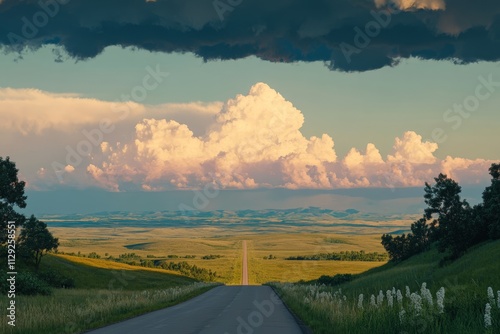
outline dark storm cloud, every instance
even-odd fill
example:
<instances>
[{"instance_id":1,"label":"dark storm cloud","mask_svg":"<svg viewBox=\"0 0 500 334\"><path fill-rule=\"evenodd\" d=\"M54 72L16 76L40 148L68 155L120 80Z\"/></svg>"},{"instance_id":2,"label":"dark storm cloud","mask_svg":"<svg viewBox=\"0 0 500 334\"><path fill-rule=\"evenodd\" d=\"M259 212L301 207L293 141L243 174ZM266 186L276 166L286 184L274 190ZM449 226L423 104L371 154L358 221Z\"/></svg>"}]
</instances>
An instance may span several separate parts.
<instances>
[{"instance_id":1,"label":"dark storm cloud","mask_svg":"<svg viewBox=\"0 0 500 334\"><path fill-rule=\"evenodd\" d=\"M252 55L271 62L324 61L331 70L361 71L396 65L400 58L418 57L425 59L449 60L458 63L467 63L479 61L496 61L500 59L500 0L418 0L414 1L404 0L272 0L159 0L155 1L133 0L0 0L0 44L6 52L25 52L49 44L62 46L69 55L80 60L97 56L107 46L116 45L160 52L191 52L206 60L221 59L237 59ZM445 3L446 9L431 10L430 3Z\"/></svg>"}]
</instances>

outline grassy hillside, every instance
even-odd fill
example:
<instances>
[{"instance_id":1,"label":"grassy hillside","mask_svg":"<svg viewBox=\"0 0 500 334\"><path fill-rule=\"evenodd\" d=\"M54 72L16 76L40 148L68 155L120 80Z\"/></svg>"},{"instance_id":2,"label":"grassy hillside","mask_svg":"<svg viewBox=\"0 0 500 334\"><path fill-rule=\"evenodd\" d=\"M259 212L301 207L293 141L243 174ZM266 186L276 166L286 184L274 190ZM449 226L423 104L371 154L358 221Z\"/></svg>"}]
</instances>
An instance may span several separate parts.
<instances>
[{"instance_id":1,"label":"grassy hillside","mask_svg":"<svg viewBox=\"0 0 500 334\"><path fill-rule=\"evenodd\" d=\"M195 280L162 270L138 267L104 260L84 258L64 255L48 255L42 261L41 270L48 270L72 277L75 281L76 289L54 289L50 296L16 296L17 320L15 328L7 325L7 317L0 318L0 333L32 334L75 333L82 333L90 329L116 322L141 314L176 304L200 294L212 288L214 284L197 283Z\"/></svg>"},{"instance_id":2,"label":"grassy hillside","mask_svg":"<svg viewBox=\"0 0 500 334\"><path fill-rule=\"evenodd\" d=\"M114 289L137 290L166 288L193 283L194 279L182 276L176 273L158 269L138 267L106 260L94 259L64 255L50 255L43 259L43 268L61 273L65 276L73 278L77 289Z\"/></svg>"},{"instance_id":3,"label":"grassy hillside","mask_svg":"<svg viewBox=\"0 0 500 334\"><path fill-rule=\"evenodd\" d=\"M478 245L456 261L442 267L439 266L439 260L444 256L435 249L413 257L398 264L389 263L383 266L367 271L354 281L341 286L345 291L366 289L373 290L387 288L387 283L397 286L410 285L416 286L424 282L429 286L438 288L442 286L447 287L453 291L463 290L463 288L480 287L486 291L486 287L493 286L500 289L500 264L498 260L500 253L500 241L496 241Z\"/></svg>"},{"instance_id":4,"label":"grassy hillside","mask_svg":"<svg viewBox=\"0 0 500 334\"><path fill-rule=\"evenodd\" d=\"M444 255L434 249L411 258L399 264L389 264L367 271L351 282L332 288L314 288L304 285L275 285L288 305L317 333L328 333L333 328L338 333L388 333L405 331L411 333L500 333L500 310L497 292L500 288L500 264L497 259L500 252L500 241L483 243L475 247L462 257L450 264L440 267L438 262ZM413 314L413 304L405 295L406 285L413 292L421 293L421 286L425 281L433 297L433 306L427 305L423 300L424 310L418 315ZM489 302L487 295L487 287L492 287L495 296L491 314L493 326L486 330L484 324L485 305ZM394 306L389 306L386 292L394 287L402 291L404 301L400 305L394 296ZM440 314L437 309L436 293L441 287L445 287L444 313ZM380 290L384 295L384 302L377 306L370 306L370 295L377 296ZM363 294L363 308L358 308L359 294ZM406 309L403 322L399 315L402 307ZM321 292L325 293L322 299Z\"/></svg>"},{"instance_id":5,"label":"grassy hillside","mask_svg":"<svg viewBox=\"0 0 500 334\"><path fill-rule=\"evenodd\" d=\"M442 267L439 266L439 260L444 256L435 249L420 254L398 264L389 263L383 266L372 269L362 274L354 281L340 286L345 292L354 291L371 291L381 289L388 289L387 285L396 286L409 286L416 289L423 282L427 282L428 287L447 287L452 291L459 291L465 287L470 288L475 287L486 290L487 286L494 286L500 289L500 264L498 260L500 253L500 239L499 241L484 243L473 248L467 253L456 261Z\"/></svg>"}]
</instances>

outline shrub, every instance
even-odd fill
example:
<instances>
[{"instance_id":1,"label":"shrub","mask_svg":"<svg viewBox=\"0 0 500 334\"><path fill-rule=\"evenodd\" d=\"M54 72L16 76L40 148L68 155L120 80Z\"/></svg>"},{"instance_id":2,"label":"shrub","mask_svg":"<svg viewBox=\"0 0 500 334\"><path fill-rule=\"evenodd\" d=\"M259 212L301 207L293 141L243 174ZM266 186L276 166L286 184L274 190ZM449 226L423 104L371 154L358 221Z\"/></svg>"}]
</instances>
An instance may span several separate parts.
<instances>
[{"instance_id":1,"label":"shrub","mask_svg":"<svg viewBox=\"0 0 500 334\"><path fill-rule=\"evenodd\" d=\"M322 275L317 281L320 285L321 284L332 286L341 284L347 282L352 281L354 277L353 276L352 274L337 274L333 276Z\"/></svg>"},{"instance_id":2,"label":"shrub","mask_svg":"<svg viewBox=\"0 0 500 334\"><path fill-rule=\"evenodd\" d=\"M23 295L50 295L51 291L49 285L44 281L39 278L35 273L28 271L22 271L17 274L16 281L16 294Z\"/></svg>"},{"instance_id":3,"label":"shrub","mask_svg":"<svg viewBox=\"0 0 500 334\"><path fill-rule=\"evenodd\" d=\"M43 271L38 274L39 278L44 281L50 286L56 288L75 288L75 283L73 279L74 278L66 277L58 273L50 271Z\"/></svg>"}]
</instances>

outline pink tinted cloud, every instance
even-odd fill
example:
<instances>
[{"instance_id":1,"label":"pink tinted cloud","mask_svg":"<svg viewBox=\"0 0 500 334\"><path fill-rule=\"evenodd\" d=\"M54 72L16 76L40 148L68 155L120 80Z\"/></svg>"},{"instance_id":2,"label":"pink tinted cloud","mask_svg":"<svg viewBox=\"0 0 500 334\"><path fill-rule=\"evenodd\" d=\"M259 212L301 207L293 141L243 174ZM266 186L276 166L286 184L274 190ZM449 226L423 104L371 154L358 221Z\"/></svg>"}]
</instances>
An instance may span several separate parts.
<instances>
[{"instance_id":1,"label":"pink tinted cloud","mask_svg":"<svg viewBox=\"0 0 500 334\"><path fill-rule=\"evenodd\" d=\"M264 83L258 83L252 87L247 95L239 95L223 104L206 133L200 136L194 135L187 125L163 119L146 118L136 125L134 137L120 148L107 143L88 172L102 186L113 190L120 189L120 183L124 181L140 184L143 190L200 187L207 183L216 183L223 188L247 189L259 187L310 188L389 187L422 186L442 171L465 181L479 182L487 179L487 170L492 161L482 160L472 160L448 157L441 161L434 154L438 147L436 143L423 141L421 136L409 130L395 140L392 152L384 159L374 144L370 142L363 153L354 148L343 158L339 160L334 149L334 140L327 134L306 138L300 131L304 121L302 113L277 92Z\"/></svg>"}]
</instances>

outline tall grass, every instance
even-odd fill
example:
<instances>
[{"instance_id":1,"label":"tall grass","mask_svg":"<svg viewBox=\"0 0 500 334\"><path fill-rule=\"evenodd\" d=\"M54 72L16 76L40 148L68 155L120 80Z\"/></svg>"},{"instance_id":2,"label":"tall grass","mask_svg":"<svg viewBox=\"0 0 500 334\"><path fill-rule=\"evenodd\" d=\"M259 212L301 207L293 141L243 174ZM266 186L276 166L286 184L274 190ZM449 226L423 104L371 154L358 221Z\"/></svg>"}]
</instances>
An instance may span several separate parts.
<instances>
[{"instance_id":1,"label":"tall grass","mask_svg":"<svg viewBox=\"0 0 500 334\"><path fill-rule=\"evenodd\" d=\"M17 312L15 329L7 324L7 319L4 315L0 321L0 333L33 334L66 334L81 333L89 329L95 328L150 311L166 307L182 302L206 291L215 286L214 284L200 283L196 283L185 286L156 290L133 291L115 290L84 290L80 289L70 290L57 289L51 296L17 296L16 300ZM6 298L2 298L1 305L6 305Z\"/></svg>"},{"instance_id":2,"label":"tall grass","mask_svg":"<svg viewBox=\"0 0 500 334\"><path fill-rule=\"evenodd\" d=\"M485 321L485 306L488 300L485 290L480 297L474 290L465 292L460 296L453 296L448 300L444 298L444 308L439 305L436 294L429 293L430 298L426 298L426 294L422 290L412 291L410 296L405 294L406 287L401 294L402 298L398 300L395 287L390 288L385 292L378 290L369 295L359 295L354 298L343 294L342 289L334 290L325 286L311 285L301 285L286 283L272 283L287 304L298 313L298 315L308 323L315 333L342 333L357 334L368 333L372 334L381 333L500 333L500 309L495 301L489 308L491 324Z\"/></svg>"},{"instance_id":3,"label":"tall grass","mask_svg":"<svg viewBox=\"0 0 500 334\"><path fill-rule=\"evenodd\" d=\"M500 267L497 256L500 252L500 240L479 245L461 258L443 268L438 265L443 255L434 250L414 257L397 265L389 264L370 270L351 282L343 284L336 288L324 286L274 283L272 284L289 307L313 329L314 333L402 333L500 333L500 301L497 294L500 289ZM415 303L406 294L406 286L422 300L422 312L415 312ZM440 313L436 294L442 286L445 290L444 313ZM424 288L432 290L433 306L428 305L426 294L422 292L421 284L425 282L429 284ZM491 306L491 326L487 327L486 317L487 302ZM393 306L388 306L387 289L393 294L393 286L396 294L393 298ZM397 292L398 288L404 297L403 304L397 302ZM379 305L378 297L381 290L384 297L383 303ZM358 307L360 293L363 294L362 308ZM370 301L373 294L376 306L371 305ZM493 288L493 294L489 291L489 287ZM400 317L402 309L406 310Z\"/></svg>"}]
</instances>

